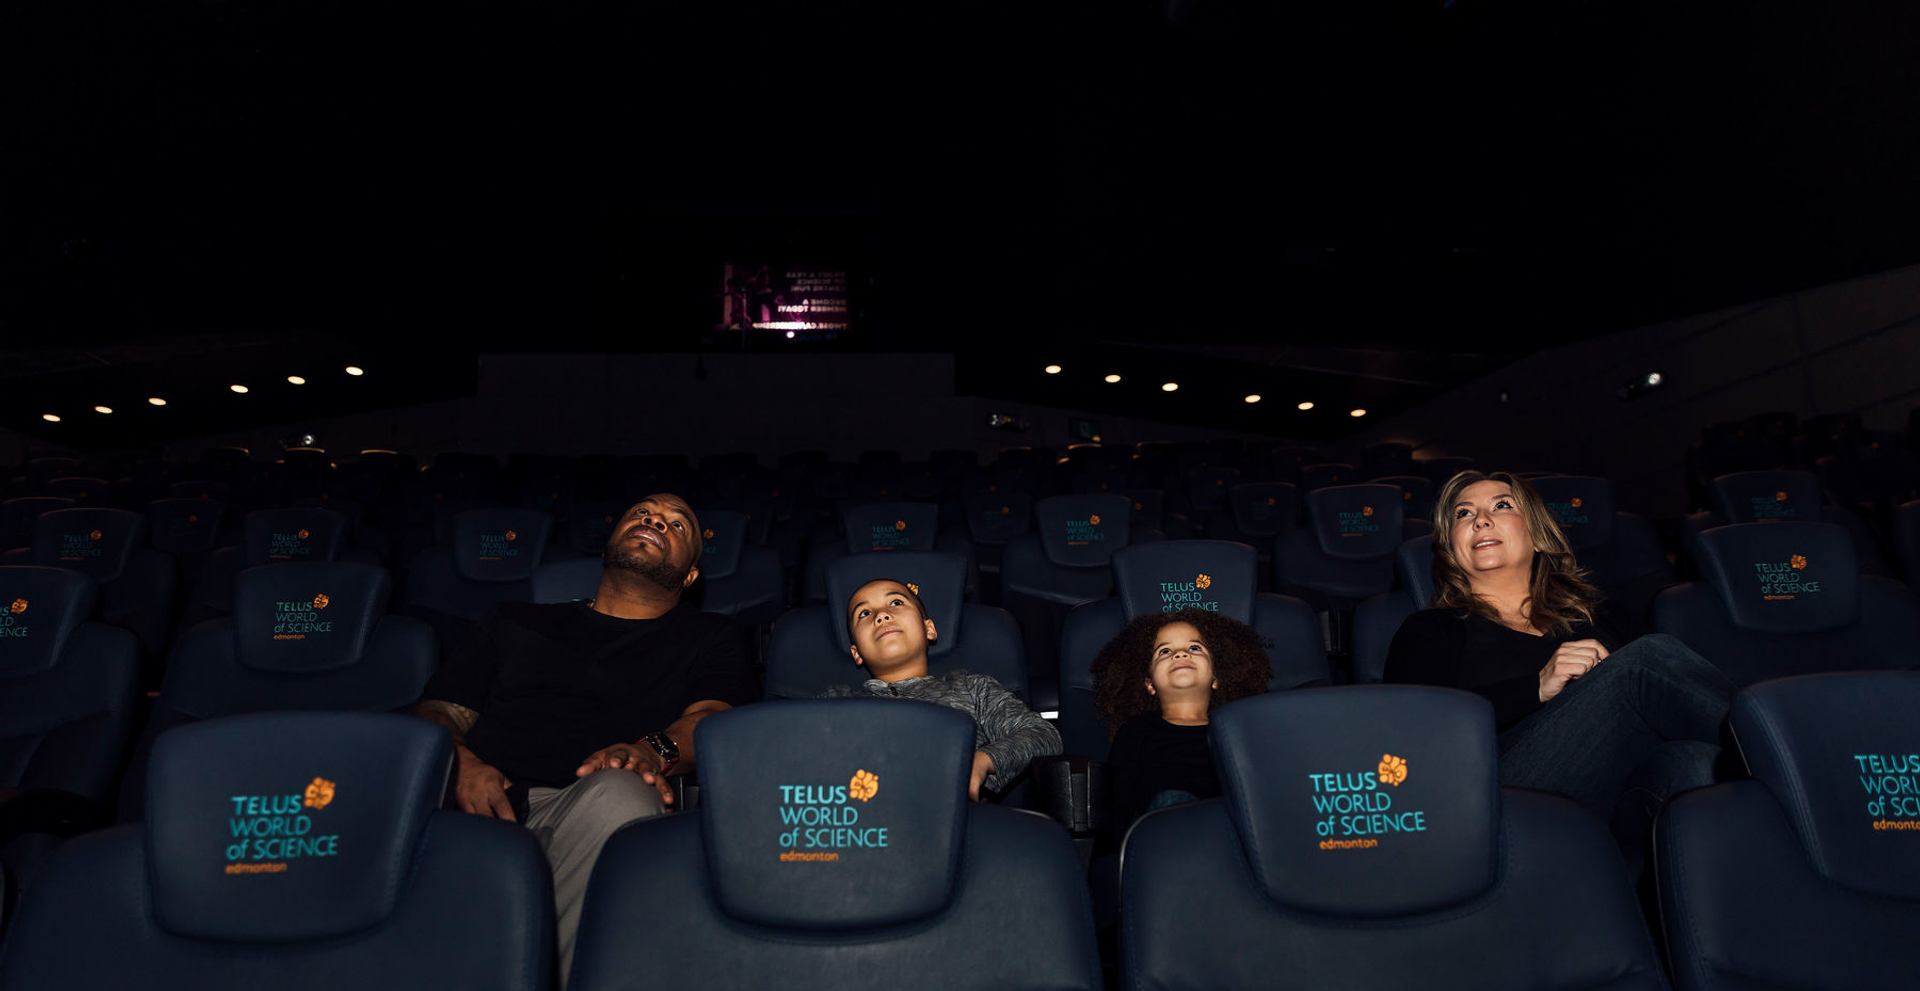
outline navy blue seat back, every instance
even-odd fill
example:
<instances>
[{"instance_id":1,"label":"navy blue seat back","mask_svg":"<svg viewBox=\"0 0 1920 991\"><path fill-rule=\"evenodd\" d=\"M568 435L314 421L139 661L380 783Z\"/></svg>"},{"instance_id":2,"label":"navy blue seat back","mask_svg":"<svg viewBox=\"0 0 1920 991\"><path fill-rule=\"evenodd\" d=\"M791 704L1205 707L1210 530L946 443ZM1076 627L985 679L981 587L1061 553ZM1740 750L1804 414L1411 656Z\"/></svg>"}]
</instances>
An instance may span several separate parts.
<instances>
[{"instance_id":1,"label":"navy blue seat back","mask_svg":"<svg viewBox=\"0 0 1920 991\"><path fill-rule=\"evenodd\" d=\"M1298 515L1298 489L1292 484L1281 482L1255 482L1236 485L1228 492L1232 524L1237 533L1248 538L1263 538L1262 543L1270 543L1270 538L1295 527Z\"/></svg>"},{"instance_id":2,"label":"navy blue seat back","mask_svg":"<svg viewBox=\"0 0 1920 991\"><path fill-rule=\"evenodd\" d=\"M415 559L408 575L407 609L419 613L431 613L471 622L498 602L531 600L531 577L540 564L551 530L551 516L535 510L491 508L464 511L453 516L451 546L425 549Z\"/></svg>"},{"instance_id":3,"label":"navy blue seat back","mask_svg":"<svg viewBox=\"0 0 1920 991\"><path fill-rule=\"evenodd\" d=\"M929 672L937 676L958 668L993 677L1014 694L1026 697L1028 686L1019 630L1005 610L963 603L966 569L964 557L947 552L900 552L848 555L829 566L827 604L790 610L775 623L768 651L765 693L770 698L813 699L836 684L861 685L866 679L865 669L853 664L845 609L854 591L872 580L889 579L912 583L936 627L939 639L929 647Z\"/></svg>"},{"instance_id":4,"label":"navy blue seat back","mask_svg":"<svg viewBox=\"0 0 1920 991\"><path fill-rule=\"evenodd\" d=\"M1102 986L1087 895L1077 856L1058 825L1029 813L969 803L964 792L975 730L965 714L939 707L876 700L782 701L709 717L697 730L703 785L703 807L693 813L642 820L614 835L601 854L588 892L570 986L576 991L655 987L655 952L630 937L666 904L677 906L671 983L686 987L775 987L796 982L872 988L1093 989Z\"/></svg>"},{"instance_id":5,"label":"navy blue seat back","mask_svg":"<svg viewBox=\"0 0 1920 991\"><path fill-rule=\"evenodd\" d=\"M1121 492L1132 500L1132 524L1150 530L1165 530L1165 496L1163 490L1147 488L1131 488Z\"/></svg>"},{"instance_id":6,"label":"navy blue seat back","mask_svg":"<svg viewBox=\"0 0 1920 991\"><path fill-rule=\"evenodd\" d=\"M591 556L601 556L614 528L631 504L616 500L575 500L570 503L563 546L575 553Z\"/></svg>"},{"instance_id":7,"label":"navy blue seat back","mask_svg":"<svg viewBox=\"0 0 1920 991\"><path fill-rule=\"evenodd\" d=\"M532 990L547 987L552 963L551 876L532 835L510 824L438 809L452 765L452 746L443 730L419 719L396 716L300 713L242 717L180 728L158 741L151 769L152 807L145 824L84 835L59 849L23 901L0 957L0 984L10 987L213 988L456 987Z\"/></svg>"},{"instance_id":8,"label":"navy blue seat back","mask_svg":"<svg viewBox=\"0 0 1920 991\"><path fill-rule=\"evenodd\" d=\"M977 545L1003 545L1031 529L1032 499L1026 492L1001 490L971 495L963 501L967 536Z\"/></svg>"},{"instance_id":9,"label":"navy blue seat back","mask_svg":"<svg viewBox=\"0 0 1920 991\"><path fill-rule=\"evenodd\" d=\"M1352 484L1360 480L1358 471L1351 464L1339 463L1306 464L1301 470L1301 479L1300 486L1303 492L1308 492L1325 487Z\"/></svg>"},{"instance_id":10,"label":"navy blue seat back","mask_svg":"<svg viewBox=\"0 0 1920 991\"><path fill-rule=\"evenodd\" d=\"M130 631L136 636L146 657L155 659L165 650L172 622L177 578L172 557L145 546L145 518L139 514L118 509L70 508L46 513L38 517L31 559L9 562L70 569L91 577L101 587L98 621Z\"/></svg>"},{"instance_id":11,"label":"navy blue seat back","mask_svg":"<svg viewBox=\"0 0 1920 991\"><path fill-rule=\"evenodd\" d=\"M342 514L322 507L294 507L250 512L245 518L244 567L294 561L331 561L338 558L349 537L349 520Z\"/></svg>"},{"instance_id":12,"label":"navy blue seat back","mask_svg":"<svg viewBox=\"0 0 1920 991\"><path fill-rule=\"evenodd\" d=\"M1895 545L1902 573L1910 587L1920 589L1920 499L1897 506L1894 515L1894 535Z\"/></svg>"},{"instance_id":13,"label":"navy blue seat back","mask_svg":"<svg viewBox=\"0 0 1920 991\"><path fill-rule=\"evenodd\" d=\"M1404 516L1410 519L1430 520L1436 494L1432 482L1425 477L1410 475L1393 475L1372 479L1375 483L1393 485L1401 489Z\"/></svg>"},{"instance_id":14,"label":"navy blue seat back","mask_svg":"<svg viewBox=\"0 0 1920 991\"><path fill-rule=\"evenodd\" d=\"M70 499L47 496L30 496L8 499L0 505L0 550L31 547L33 541L37 520L42 514L59 509L71 508L76 504Z\"/></svg>"},{"instance_id":15,"label":"navy blue seat back","mask_svg":"<svg viewBox=\"0 0 1920 991\"><path fill-rule=\"evenodd\" d=\"M1254 627L1266 647L1272 670L1270 689L1287 689L1330 681L1320 622L1310 607L1297 598L1258 592L1257 560L1251 547L1239 543L1192 540L1132 544L1114 555L1115 597L1080 606L1069 613L1062 630L1060 652L1060 707L1057 725L1068 753L1100 759L1106 755L1110 732L1096 712L1092 662L1127 621L1139 616L1196 608L1211 610Z\"/></svg>"},{"instance_id":16,"label":"navy blue seat back","mask_svg":"<svg viewBox=\"0 0 1920 991\"><path fill-rule=\"evenodd\" d=\"M848 552L857 553L881 551L932 551L938 531L938 507L935 503L915 502L872 502L848 506L841 515Z\"/></svg>"},{"instance_id":17,"label":"navy blue seat back","mask_svg":"<svg viewBox=\"0 0 1920 991\"><path fill-rule=\"evenodd\" d=\"M1230 490L1240 482L1240 473L1237 469L1216 464L1200 464L1190 470L1187 476L1189 505L1193 512L1200 515L1208 515L1227 510Z\"/></svg>"},{"instance_id":18,"label":"navy blue seat back","mask_svg":"<svg viewBox=\"0 0 1920 991\"><path fill-rule=\"evenodd\" d=\"M1735 738L1752 778L1685 793L1670 803L1656 831L1662 913L1678 986L1686 991L1764 987L1851 988L1920 986L1920 959L1889 948L1906 946L1920 919L1920 772L1914 744L1915 711L1920 711L1920 675L1911 671L1809 675L1757 684L1737 696L1730 718Z\"/></svg>"},{"instance_id":19,"label":"navy blue seat back","mask_svg":"<svg viewBox=\"0 0 1920 991\"><path fill-rule=\"evenodd\" d=\"M436 638L425 622L387 614L391 582L383 569L359 563L310 561L265 565L243 571L237 576L233 615L201 624L184 633L172 654L154 710L121 796L121 816L130 819L141 806L139 765L155 737L176 725L244 713L295 709L405 711L417 701L438 660Z\"/></svg>"},{"instance_id":20,"label":"navy blue seat back","mask_svg":"<svg viewBox=\"0 0 1920 991\"><path fill-rule=\"evenodd\" d=\"M149 502L147 515L151 543L154 548L174 556L178 560L212 552L217 544L225 514L225 504L212 500L177 498L167 498Z\"/></svg>"},{"instance_id":21,"label":"navy blue seat back","mask_svg":"<svg viewBox=\"0 0 1920 991\"><path fill-rule=\"evenodd\" d=\"M1552 796L1499 790L1492 708L1478 696L1445 689L1399 686L1358 686L1270 695L1238 702L1214 713L1210 732L1224 797L1150 813L1135 824L1122 851L1123 987L1284 987L1663 988L1658 960L1611 838L1576 805ZM1514 946L1551 946L1547 953L1515 953Z\"/></svg>"},{"instance_id":22,"label":"navy blue seat back","mask_svg":"<svg viewBox=\"0 0 1920 991\"><path fill-rule=\"evenodd\" d=\"M735 617L743 622L770 623L785 609L785 578L777 549L752 544L753 522L744 512L701 509L697 514L703 528L703 550L699 562L700 576L690 591L701 610Z\"/></svg>"},{"instance_id":23,"label":"navy blue seat back","mask_svg":"<svg viewBox=\"0 0 1920 991\"><path fill-rule=\"evenodd\" d=\"M1116 552L1130 544L1133 500L1121 494L1091 494L1048 497L1034 505L1037 530L1009 543L1002 558L1002 600L1020 597L1041 602L1074 605L1106 596L1112 589L1111 560Z\"/></svg>"},{"instance_id":24,"label":"navy blue seat back","mask_svg":"<svg viewBox=\"0 0 1920 991\"><path fill-rule=\"evenodd\" d=\"M1637 633L1654 596L1673 581L1665 550L1649 523L1639 516L1615 510L1612 482L1604 478L1588 476L1550 475L1529 480L1569 540L1581 566L1589 572L1589 579L1605 593L1617 616L1634 627L1626 632Z\"/></svg>"},{"instance_id":25,"label":"navy blue seat back","mask_svg":"<svg viewBox=\"0 0 1920 991\"><path fill-rule=\"evenodd\" d=\"M1352 629L1351 675L1354 683L1378 683L1383 679L1386 660L1393 639L1403 621L1414 612L1428 607L1434 595L1432 564L1433 535L1427 534L1405 540L1396 552L1394 562L1399 588L1367 598L1356 606Z\"/></svg>"},{"instance_id":26,"label":"navy blue seat back","mask_svg":"<svg viewBox=\"0 0 1920 991\"><path fill-rule=\"evenodd\" d=\"M56 789L101 802L108 798L127 740L135 704L139 656L137 643L129 632L88 621L98 596L93 582L75 571L16 565L0 568L0 789Z\"/></svg>"},{"instance_id":27,"label":"navy blue seat back","mask_svg":"<svg viewBox=\"0 0 1920 991\"><path fill-rule=\"evenodd\" d=\"M1713 506L1720 520L1727 523L1743 523L1782 520L1820 521L1822 517L1822 496L1818 478L1811 472L1787 470L1770 470L1731 473L1714 478L1711 483Z\"/></svg>"},{"instance_id":28,"label":"navy blue seat back","mask_svg":"<svg viewBox=\"0 0 1920 991\"><path fill-rule=\"evenodd\" d=\"M1851 538L1843 528L1825 523L1779 522L1723 526L1704 531L1696 542L1704 581L1683 584L1662 592L1654 605L1654 627L1680 638L1742 685L1797 674L1915 666L1913 644L1920 641L1920 600L1893 580L1859 573Z\"/></svg>"},{"instance_id":29,"label":"navy blue seat back","mask_svg":"<svg viewBox=\"0 0 1920 991\"><path fill-rule=\"evenodd\" d=\"M1395 582L1393 555L1407 535L1401 490L1391 485L1367 484L1323 487L1306 494L1306 528L1283 534L1275 559L1276 582L1283 591L1302 596L1322 609L1350 609L1350 603L1391 589Z\"/></svg>"},{"instance_id":30,"label":"navy blue seat back","mask_svg":"<svg viewBox=\"0 0 1920 991\"><path fill-rule=\"evenodd\" d=\"M45 495L73 500L78 506L102 506L108 503L112 495L112 482L102 478L81 476L51 478L42 489Z\"/></svg>"}]
</instances>

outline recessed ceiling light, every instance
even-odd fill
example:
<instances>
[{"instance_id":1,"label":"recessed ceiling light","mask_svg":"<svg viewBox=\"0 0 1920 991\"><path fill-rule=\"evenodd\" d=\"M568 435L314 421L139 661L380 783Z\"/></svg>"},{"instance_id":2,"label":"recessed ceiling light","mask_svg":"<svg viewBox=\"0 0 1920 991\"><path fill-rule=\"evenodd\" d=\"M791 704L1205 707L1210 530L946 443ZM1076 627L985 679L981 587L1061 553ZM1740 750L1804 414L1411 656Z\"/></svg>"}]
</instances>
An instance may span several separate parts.
<instances>
[{"instance_id":1,"label":"recessed ceiling light","mask_svg":"<svg viewBox=\"0 0 1920 991\"><path fill-rule=\"evenodd\" d=\"M1315 404L1310 401L1304 401L1297 404L1297 409L1303 411L1313 410Z\"/></svg>"},{"instance_id":2,"label":"recessed ceiling light","mask_svg":"<svg viewBox=\"0 0 1920 991\"><path fill-rule=\"evenodd\" d=\"M233 384L229 387L232 392L239 394L245 394L249 392L248 387L242 384Z\"/></svg>"},{"instance_id":3,"label":"recessed ceiling light","mask_svg":"<svg viewBox=\"0 0 1920 991\"><path fill-rule=\"evenodd\" d=\"M1248 404L1254 404L1260 402L1262 398L1259 394L1250 394L1244 397L1244 402Z\"/></svg>"},{"instance_id":4,"label":"recessed ceiling light","mask_svg":"<svg viewBox=\"0 0 1920 991\"><path fill-rule=\"evenodd\" d=\"M361 367L349 365L344 368L347 375L359 377L365 374Z\"/></svg>"},{"instance_id":5,"label":"recessed ceiling light","mask_svg":"<svg viewBox=\"0 0 1920 991\"><path fill-rule=\"evenodd\" d=\"M161 397L154 396L156 397L150 397L146 400L150 405L158 407L163 407L167 405L167 400Z\"/></svg>"},{"instance_id":6,"label":"recessed ceiling light","mask_svg":"<svg viewBox=\"0 0 1920 991\"><path fill-rule=\"evenodd\" d=\"M297 375L289 375L286 380L289 383L297 386L306 384L306 380L304 377Z\"/></svg>"},{"instance_id":7,"label":"recessed ceiling light","mask_svg":"<svg viewBox=\"0 0 1920 991\"><path fill-rule=\"evenodd\" d=\"M1349 415L1356 418L1366 416L1368 411L1362 408L1351 409Z\"/></svg>"},{"instance_id":8,"label":"recessed ceiling light","mask_svg":"<svg viewBox=\"0 0 1920 991\"><path fill-rule=\"evenodd\" d=\"M1116 373L1110 373L1104 377L1104 381L1109 384L1116 384L1122 381L1122 376Z\"/></svg>"},{"instance_id":9,"label":"recessed ceiling light","mask_svg":"<svg viewBox=\"0 0 1920 991\"><path fill-rule=\"evenodd\" d=\"M1047 364L1044 369L1045 374L1054 375L1060 374L1063 370L1062 366L1055 364Z\"/></svg>"},{"instance_id":10,"label":"recessed ceiling light","mask_svg":"<svg viewBox=\"0 0 1920 991\"><path fill-rule=\"evenodd\" d=\"M1162 384L1161 389L1165 392L1173 392L1178 390L1179 384L1176 382L1169 381Z\"/></svg>"},{"instance_id":11,"label":"recessed ceiling light","mask_svg":"<svg viewBox=\"0 0 1920 991\"><path fill-rule=\"evenodd\" d=\"M103 405L96 405L93 411L105 415L113 414L113 408Z\"/></svg>"},{"instance_id":12,"label":"recessed ceiling light","mask_svg":"<svg viewBox=\"0 0 1920 991\"><path fill-rule=\"evenodd\" d=\"M42 415L42 419L47 422L54 423L61 422L61 417L53 413L46 413Z\"/></svg>"}]
</instances>

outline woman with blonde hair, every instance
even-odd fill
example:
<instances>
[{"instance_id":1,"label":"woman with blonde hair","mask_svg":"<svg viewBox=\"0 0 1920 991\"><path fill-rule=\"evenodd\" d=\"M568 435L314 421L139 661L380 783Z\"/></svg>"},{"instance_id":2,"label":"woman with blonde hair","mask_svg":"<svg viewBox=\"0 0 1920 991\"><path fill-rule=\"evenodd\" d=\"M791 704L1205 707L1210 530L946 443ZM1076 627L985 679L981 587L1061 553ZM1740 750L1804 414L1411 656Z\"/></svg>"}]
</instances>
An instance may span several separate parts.
<instances>
[{"instance_id":1,"label":"woman with blonde hair","mask_svg":"<svg viewBox=\"0 0 1920 991\"><path fill-rule=\"evenodd\" d=\"M1563 532L1531 486L1511 474L1467 471L1443 485L1435 507L1433 543L1434 602L1403 622L1388 651L1386 681L1447 686L1472 691L1491 701L1499 735L1502 784L1559 793L1575 800L1620 829L1623 807L1635 833L1673 792L1710 783L1713 759L1735 687L1718 669L1671 636L1649 635L1627 642L1605 616L1600 594L1586 579Z\"/></svg>"}]
</instances>

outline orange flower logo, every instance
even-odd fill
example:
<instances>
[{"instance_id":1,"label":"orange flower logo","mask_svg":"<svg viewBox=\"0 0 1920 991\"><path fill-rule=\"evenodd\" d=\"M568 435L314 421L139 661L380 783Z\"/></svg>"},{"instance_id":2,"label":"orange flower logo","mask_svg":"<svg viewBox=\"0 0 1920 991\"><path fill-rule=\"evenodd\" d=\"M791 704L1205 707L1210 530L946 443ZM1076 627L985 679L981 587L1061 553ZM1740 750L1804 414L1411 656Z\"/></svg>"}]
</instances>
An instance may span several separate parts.
<instances>
[{"instance_id":1,"label":"orange flower logo","mask_svg":"<svg viewBox=\"0 0 1920 991\"><path fill-rule=\"evenodd\" d=\"M1580 497L1576 496L1570 500L1571 507L1577 509L1583 507L1583 501Z\"/></svg>"},{"instance_id":2,"label":"orange flower logo","mask_svg":"<svg viewBox=\"0 0 1920 991\"><path fill-rule=\"evenodd\" d=\"M1390 754L1384 754L1377 768L1379 780L1396 788L1406 780L1408 773L1407 763L1404 759Z\"/></svg>"},{"instance_id":3,"label":"orange flower logo","mask_svg":"<svg viewBox=\"0 0 1920 991\"><path fill-rule=\"evenodd\" d=\"M310 531L302 527L296 534L297 539L304 541L310 539L311 535Z\"/></svg>"},{"instance_id":4,"label":"orange flower logo","mask_svg":"<svg viewBox=\"0 0 1920 991\"><path fill-rule=\"evenodd\" d=\"M710 527L703 530L703 539L710 540L714 539L715 533Z\"/></svg>"},{"instance_id":5,"label":"orange flower logo","mask_svg":"<svg viewBox=\"0 0 1920 991\"><path fill-rule=\"evenodd\" d=\"M315 594L312 600L312 607L317 610L322 610L328 607L330 603L330 599L325 593Z\"/></svg>"},{"instance_id":6,"label":"orange flower logo","mask_svg":"<svg viewBox=\"0 0 1920 991\"><path fill-rule=\"evenodd\" d=\"M1196 576L1195 583L1196 588L1202 590L1209 589L1212 583L1211 577L1206 574L1202 573Z\"/></svg>"},{"instance_id":7,"label":"orange flower logo","mask_svg":"<svg viewBox=\"0 0 1920 991\"><path fill-rule=\"evenodd\" d=\"M1276 497L1270 496L1265 498L1265 504L1270 507L1275 506L1277 503Z\"/></svg>"},{"instance_id":8,"label":"orange flower logo","mask_svg":"<svg viewBox=\"0 0 1920 991\"><path fill-rule=\"evenodd\" d=\"M306 787L304 794L304 806L313 808L317 810L325 808L333 800L335 793L335 783L321 777L316 777Z\"/></svg>"},{"instance_id":9,"label":"orange flower logo","mask_svg":"<svg viewBox=\"0 0 1920 991\"><path fill-rule=\"evenodd\" d=\"M1403 502L1411 502L1412 491L1403 490L1402 494Z\"/></svg>"},{"instance_id":10,"label":"orange flower logo","mask_svg":"<svg viewBox=\"0 0 1920 991\"><path fill-rule=\"evenodd\" d=\"M1807 559L1804 555L1794 554L1790 560L1790 566L1795 570L1804 570L1808 565Z\"/></svg>"},{"instance_id":11,"label":"orange flower logo","mask_svg":"<svg viewBox=\"0 0 1920 991\"><path fill-rule=\"evenodd\" d=\"M1000 510L1000 514L1004 516L1010 516L1011 512L1010 506L1007 505L1003 505Z\"/></svg>"},{"instance_id":12,"label":"orange flower logo","mask_svg":"<svg viewBox=\"0 0 1920 991\"><path fill-rule=\"evenodd\" d=\"M856 771L850 780L848 790L851 797L864 803L871 800L877 793L878 785L878 779L876 775L863 769Z\"/></svg>"},{"instance_id":13,"label":"orange flower logo","mask_svg":"<svg viewBox=\"0 0 1920 991\"><path fill-rule=\"evenodd\" d=\"M89 540L97 542L102 540L104 535L102 531L98 530L94 530L89 533Z\"/></svg>"},{"instance_id":14,"label":"orange flower logo","mask_svg":"<svg viewBox=\"0 0 1920 991\"><path fill-rule=\"evenodd\" d=\"M9 607L9 612L14 615L20 615L27 611L29 607L28 599L20 598L16 598L11 603Z\"/></svg>"},{"instance_id":15,"label":"orange flower logo","mask_svg":"<svg viewBox=\"0 0 1920 991\"><path fill-rule=\"evenodd\" d=\"M512 530L508 530L504 532L503 537L509 543L516 541L518 537L517 531Z\"/></svg>"},{"instance_id":16,"label":"orange flower logo","mask_svg":"<svg viewBox=\"0 0 1920 991\"><path fill-rule=\"evenodd\" d=\"M1366 517L1370 517L1374 515L1374 508L1369 505L1364 505L1362 508L1362 514Z\"/></svg>"},{"instance_id":17,"label":"orange flower logo","mask_svg":"<svg viewBox=\"0 0 1920 991\"><path fill-rule=\"evenodd\" d=\"M1144 507L1143 503L1136 500L1133 504L1133 509L1136 511L1143 511Z\"/></svg>"},{"instance_id":18,"label":"orange flower logo","mask_svg":"<svg viewBox=\"0 0 1920 991\"><path fill-rule=\"evenodd\" d=\"M1214 483L1216 487L1224 487L1225 482L1224 478L1216 478Z\"/></svg>"},{"instance_id":19,"label":"orange flower logo","mask_svg":"<svg viewBox=\"0 0 1920 991\"><path fill-rule=\"evenodd\" d=\"M906 521L902 520L896 520L894 524L894 529L897 531L904 531L907 527Z\"/></svg>"},{"instance_id":20,"label":"orange flower logo","mask_svg":"<svg viewBox=\"0 0 1920 991\"><path fill-rule=\"evenodd\" d=\"M1787 502L1789 498L1787 491L1776 491L1774 498L1776 502L1783 503Z\"/></svg>"},{"instance_id":21,"label":"orange flower logo","mask_svg":"<svg viewBox=\"0 0 1920 991\"><path fill-rule=\"evenodd\" d=\"M1098 526L1101 521L1101 517L1095 514L1089 516L1088 523L1093 526Z\"/></svg>"},{"instance_id":22,"label":"orange flower logo","mask_svg":"<svg viewBox=\"0 0 1920 991\"><path fill-rule=\"evenodd\" d=\"M196 524L200 521L198 514L190 514L187 519L188 524Z\"/></svg>"}]
</instances>

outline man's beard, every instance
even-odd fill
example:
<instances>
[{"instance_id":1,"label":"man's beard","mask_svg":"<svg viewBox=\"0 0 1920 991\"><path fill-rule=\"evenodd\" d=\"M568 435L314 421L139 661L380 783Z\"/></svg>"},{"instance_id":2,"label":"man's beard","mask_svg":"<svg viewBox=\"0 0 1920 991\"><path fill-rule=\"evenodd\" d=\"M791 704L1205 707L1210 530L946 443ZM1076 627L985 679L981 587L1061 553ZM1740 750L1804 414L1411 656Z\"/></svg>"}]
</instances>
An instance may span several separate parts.
<instances>
[{"instance_id":1,"label":"man's beard","mask_svg":"<svg viewBox=\"0 0 1920 991\"><path fill-rule=\"evenodd\" d=\"M675 568L673 564L665 560L652 561L644 557L638 548L631 548L623 544L609 549L604 558L606 566L625 570L647 582L670 592L683 590L688 570Z\"/></svg>"}]
</instances>

